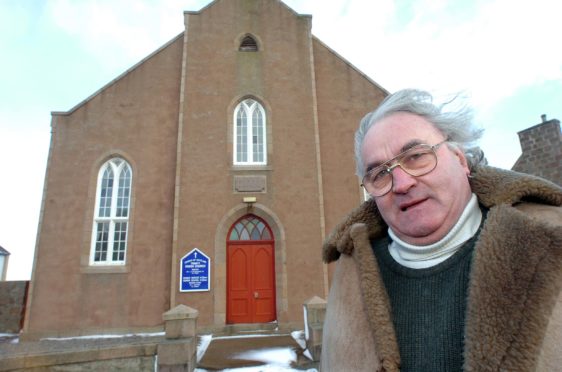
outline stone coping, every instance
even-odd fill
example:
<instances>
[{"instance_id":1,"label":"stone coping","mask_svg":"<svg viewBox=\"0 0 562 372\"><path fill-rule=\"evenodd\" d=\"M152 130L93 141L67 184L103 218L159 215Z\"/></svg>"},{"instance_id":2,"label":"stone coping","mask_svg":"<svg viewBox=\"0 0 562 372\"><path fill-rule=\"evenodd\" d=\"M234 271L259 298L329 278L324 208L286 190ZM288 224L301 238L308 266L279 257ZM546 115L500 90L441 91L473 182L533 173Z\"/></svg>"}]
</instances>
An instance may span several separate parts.
<instances>
[{"instance_id":1,"label":"stone coping","mask_svg":"<svg viewBox=\"0 0 562 372\"><path fill-rule=\"evenodd\" d=\"M198 316L198 312L197 310L182 304L177 306L163 314L163 320L166 321L173 320L196 319Z\"/></svg>"},{"instance_id":2,"label":"stone coping","mask_svg":"<svg viewBox=\"0 0 562 372\"><path fill-rule=\"evenodd\" d=\"M131 336L111 338L79 338L13 343L0 343L0 371L6 371L10 370L43 367L73 363L80 363L103 360L148 356L156 356L158 344L165 340L164 335L156 336Z\"/></svg>"}]
</instances>

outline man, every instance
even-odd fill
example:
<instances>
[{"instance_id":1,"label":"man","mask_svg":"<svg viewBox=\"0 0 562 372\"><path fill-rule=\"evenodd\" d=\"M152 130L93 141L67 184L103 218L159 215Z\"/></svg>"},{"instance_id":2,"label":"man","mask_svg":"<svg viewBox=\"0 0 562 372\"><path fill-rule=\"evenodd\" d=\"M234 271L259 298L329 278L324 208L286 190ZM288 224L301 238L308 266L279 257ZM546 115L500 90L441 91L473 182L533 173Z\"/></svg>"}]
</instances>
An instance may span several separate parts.
<instances>
[{"instance_id":1,"label":"man","mask_svg":"<svg viewBox=\"0 0 562 372\"><path fill-rule=\"evenodd\" d=\"M465 108L451 113L434 104L428 92L404 89L386 98L378 109L364 117L356 134L357 173L371 199L350 214L327 239L324 245L323 257L326 262L337 261L329 296L324 330L321 371L562 371L562 241L562 189L557 185L535 177L488 167L481 152L474 144L482 132L472 126L470 111Z\"/></svg>"}]
</instances>

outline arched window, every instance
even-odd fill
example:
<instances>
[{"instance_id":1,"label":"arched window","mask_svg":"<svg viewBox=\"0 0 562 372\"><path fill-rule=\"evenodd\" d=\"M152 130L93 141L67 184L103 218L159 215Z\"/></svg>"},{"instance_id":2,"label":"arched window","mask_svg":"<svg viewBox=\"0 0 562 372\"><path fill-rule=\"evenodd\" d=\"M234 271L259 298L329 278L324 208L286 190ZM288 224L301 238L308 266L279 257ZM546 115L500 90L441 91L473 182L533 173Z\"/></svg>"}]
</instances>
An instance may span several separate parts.
<instances>
[{"instance_id":1,"label":"arched window","mask_svg":"<svg viewBox=\"0 0 562 372\"><path fill-rule=\"evenodd\" d=\"M244 37L240 45L239 50L240 51L250 52L254 52L258 51L258 47L257 43L254 38L248 35Z\"/></svg>"},{"instance_id":2,"label":"arched window","mask_svg":"<svg viewBox=\"0 0 562 372\"><path fill-rule=\"evenodd\" d=\"M103 164L98 175L95 210L94 214L92 242L90 261L91 265L121 265L125 263L126 256L131 189L132 173L130 165L124 160L120 158L114 158Z\"/></svg>"},{"instance_id":3,"label":"arched window","mask_svg":"<svg viewBox=\"0 0 562 372\"><path fill-rule=\"evenodd\" d=\"M245 165L253 165L266 164L266 117L264 108L256 101L252 99L246 99L237 106L234 112L234 141L233 157L234 164Z\"/></svg>"},{"instance_id":4,"label":"arched window","mask_svg":"<svg viewBox=\"0 0 562 372\"><path fill-rule=\"evenodd\" d=\"M229 241L268 240L273 240L272 235L270 230L268 226L259 218L253 215L247 215L240 219L236 224L232 226L228 239Z\"/></svg>"}]
</instances>

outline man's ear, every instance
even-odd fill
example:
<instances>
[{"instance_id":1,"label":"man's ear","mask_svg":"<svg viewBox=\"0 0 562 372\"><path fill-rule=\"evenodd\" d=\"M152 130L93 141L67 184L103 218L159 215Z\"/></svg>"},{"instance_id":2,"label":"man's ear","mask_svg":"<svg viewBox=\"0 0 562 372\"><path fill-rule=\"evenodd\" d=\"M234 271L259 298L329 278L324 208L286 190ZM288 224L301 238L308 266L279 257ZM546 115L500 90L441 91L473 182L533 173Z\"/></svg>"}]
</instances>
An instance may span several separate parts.
<instances>
[{"instance_id":1,"label":"man's ear","mask_svg":"<svg viewBox=\"0 0 562 372\"><path fill-rule=\"evenodd\" d=\"M470 169L468 163L468 161L464 153L460 148L454 146L453 151L454 153L458 159L463 169L468 176L470 173Z\"/></svg>"}]
</instances>

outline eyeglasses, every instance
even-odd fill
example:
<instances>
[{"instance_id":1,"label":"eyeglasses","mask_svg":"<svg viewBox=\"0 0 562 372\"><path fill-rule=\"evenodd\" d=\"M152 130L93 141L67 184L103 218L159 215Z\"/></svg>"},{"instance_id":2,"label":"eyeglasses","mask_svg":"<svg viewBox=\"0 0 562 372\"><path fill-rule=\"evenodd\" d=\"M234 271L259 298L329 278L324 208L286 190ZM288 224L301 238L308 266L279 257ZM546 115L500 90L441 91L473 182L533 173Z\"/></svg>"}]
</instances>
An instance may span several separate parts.
<instances>
[{"instance_id":1,"label":"eyeglasses","mask_svg":"<svg viewBox=\"0 0 562 372\"><path fill-rule=\"evenodd\" d=\"M393 178L392 173L393 169L399 166L401 169L410 175L416 177L425 175L434 170L437 164L437 159L436 150L444 143L448 141L447 139L437 144L432 146L425 144L419 144L401 153L383 164L368 171L362 179L362 185L371 196L378 197L386 194L393 188Z\"/></svg>"}]
</instances>

